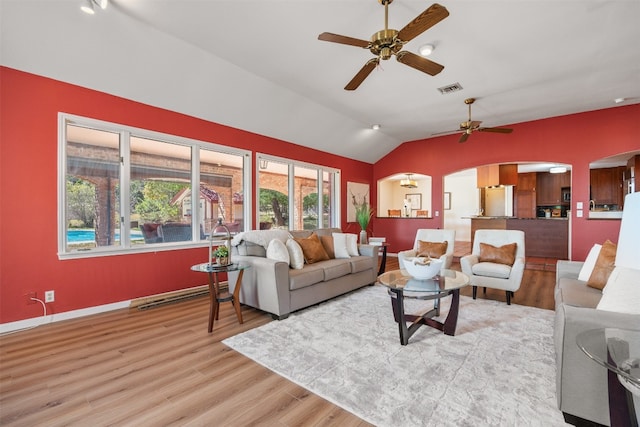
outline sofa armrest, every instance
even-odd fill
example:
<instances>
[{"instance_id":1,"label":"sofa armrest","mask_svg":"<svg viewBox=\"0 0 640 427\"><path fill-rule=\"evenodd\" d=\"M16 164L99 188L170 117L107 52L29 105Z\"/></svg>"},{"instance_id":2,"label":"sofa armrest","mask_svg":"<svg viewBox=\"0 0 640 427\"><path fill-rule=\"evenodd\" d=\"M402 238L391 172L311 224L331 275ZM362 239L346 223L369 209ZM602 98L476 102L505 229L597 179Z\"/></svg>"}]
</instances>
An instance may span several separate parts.
<instances>
[{"instance_id":1,"label":"sofa armrest","mask_svg":"<svg viewBox=\"0 0 640 427\"><path fill-rule=\"evenodd\" d=\"M640 321L640 315L627 314L589 308L577 307L566 304L559 304L556 308L554 331L554 340L556 355L556 392L559 409L564 412L603 424L608 425L609 419L607 377L607 370L586 356L576 343L576 336L583 331L609 327L627 329L636 329Z\"/></svg>"},{"instance_id":2,"label":"sofa armrest","mask_svg":"<svg viewBox=\"0 0 640 427\"><path fill-rule=\"evenodd\" d=\"M240 294L240 302L281 317L290 314L289 264L262 257L235 255L232 262L240 262L250 264L250 268L244 270ZM239 272L229 272L229 287L233 292Z\"/></svg>"},{"instance_id":3,"label":"sofa armrest","mask_svg":"<svg viewBox=\"0 0 640 427\"><path fill-rule=\"evenodd\" d=\"M358 250L361 256L364 256L375 257L377 261L380 246L370 245L358 245Z\"/></svg>"},{"instance_id":4,"label":"sofa armrest","mask_svg":"<svg viewBox=\"0 0 640 427\"><path fill-rule=\"evenodd\" d=\"M562 260L558 260L556 267L556 286L561 278L568 278L577 279L584 262L572 261Z\"/></svg>"}]
</instances>

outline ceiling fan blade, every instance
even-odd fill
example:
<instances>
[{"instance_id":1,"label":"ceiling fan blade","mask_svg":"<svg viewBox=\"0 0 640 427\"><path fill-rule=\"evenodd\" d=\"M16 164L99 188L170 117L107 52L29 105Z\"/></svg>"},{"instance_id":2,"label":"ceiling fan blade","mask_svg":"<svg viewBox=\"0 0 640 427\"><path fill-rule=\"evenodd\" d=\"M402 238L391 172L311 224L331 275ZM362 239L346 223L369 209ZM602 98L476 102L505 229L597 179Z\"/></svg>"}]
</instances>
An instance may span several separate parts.
<instances>
[{"instance_id":1,"label":"ceiling fan blade","mask_svg":"<svg viewBox=\"0 0 640 427\"><path fill-rule=\"evenodd\" d=\"M367 62L353 78L345 87L344 90L356 90L359 86L373 70L377 66L379 62L379 58L373 58Z\"/></svg>"},{"instance_id":2,"label":"ceiling fan blade","mask_svg":"<svg viewBox=\"0 0 640 427\"><path fill-rule=\"evenodd\" d=\"M405 43L411 40L436 24L448 16L450 15L447 9L439 4L435 3L411 21L398 33L397 38Z\"/></svg>"},{"instance_id":3,"label":"ceiling fan blade","mask_svg":"<svg viewBox=\"0 0 640 427\"><path fill-rule=\"evenodd\" d=\"M470 129L474 130L478 130L480 125L483 122L481 121L471 121L470 124Z\"/></svg>"},{"instance_id":4,"label":"ceiling fan blade","mask_svg":"<svg viewBox=\"0 0 640 427\"><path fill-rule=\"evenodd\" d=\"M438 135L452 134L460 132L460 129L457 129L453 130L446 131L434 133L430 134L433 136Z\"/></svg>"},{"instance_id":5,"label":"ceiling fan blade","mask_svg":"<svg viewBox=\"0 0 640 427\"><path fill-rule=\"evenodd\" d=\"M465 142L469 137L470 135L471 134L467 132L463 132L458 142L461 143Z\"/></svg>"},{"instance_id":6,"label":"ceiling fan blade","mask_svg":"<svg viewBox=\"0 0 640 427\"><path fill-rule=\"evenodd\" d=\"M513 130L514 129L506 128L486 127L482 128L478 128L477 130L483 132L490 132L507 134L512 132Z\"/></svg>"},{"instance_id":7,"label":"ceiling fan blade","mask_svg":"<svg viewBox=\"0 0 640 427\"><path fill-rule=\"evenodd\" d=\"M365 48L369 46L370 42L368 41L354 38L335 34L326 32L324 32L318 36L318 40L326 41L331 42L349 45Z\"/></svg>"},{"instance_id":8,"label":"ceiling fan blade","mask_svg":"<svg viewBox=\"0 0 640 427\"><path fill-rule=\"evenodd\" d=\"M428 74L432 76L436 75L441 72L444 68L444 66L427 59L408 51L401 51L396 54L397 61L423 72Z\"/></svg>"}]
</instances>

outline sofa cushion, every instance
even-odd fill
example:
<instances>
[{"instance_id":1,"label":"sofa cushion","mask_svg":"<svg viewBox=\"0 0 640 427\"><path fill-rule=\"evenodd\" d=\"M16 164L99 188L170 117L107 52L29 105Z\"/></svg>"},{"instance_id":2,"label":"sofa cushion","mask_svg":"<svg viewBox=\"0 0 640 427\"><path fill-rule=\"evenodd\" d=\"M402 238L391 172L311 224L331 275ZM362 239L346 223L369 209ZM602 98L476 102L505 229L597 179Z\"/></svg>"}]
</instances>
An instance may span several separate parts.
<instances>
[{"instance_id":1,"label":"sofa cushion","mask_svg":"<svg viewBox=\"0 0 640 427\"><path fill-rule=\"evenodd\" d=\"M266 251L266 257L273 260L285 262L290 265L290 256L287 248L285 243L278 239L274 239L270 241Z\"/></svg>"},{"instance_id":2,"label":"sofa cushion","mask_svg":"<svg viewBox=\"0 0 640 427\"><path fill-rule=\"evenodd\" d=\"M596 263L600 251L603 245L598 244L594 244L589 253L580 271L577 279L582 281L587 282L592 273Z\"/></svg>"},{"instance_id":3,"label":"sofa cushion","mask_svg":"<svg viewBox=\"0 0 640 427\"><path fill-rule=\"evenodd\" d=\"M448 241L440 242L433 242L418 240L417 257L424 257L439 258L446 253L448 245Z\"/></svg>"},{"instance_id":4,"label":"sofa cushion","mask_svg":"<svg viewBox=\"0 0 640 427\"><path fill-rule=\"evenodd\" d=\"M367 270L372 268L372 262L370 257L366 256L359 256L357 257L351 257L349 262L351 266L351 273L356 273Z\"/></svg>"},{"instance_id":5,"label":"sofa cushion","mask_svg":"<svg viewBox=\"0 0 640 427\"><path fill-rule=\"evenodd\" d=\"M479 276L483 276L508 279L510 275L511 271L511 267L507 265L499 263L489 262L480 262L472 266L472 270L473 274Z\"/></svg>"},{"instance_id":6,"label":"sofa cushion","mask_svg":"<svg viewBox=\"0 0 640 427\"><path fill-rule=\"evenodd\" d=\"M254 243L246 241L242 241L241 243L237 245L238 255L249 256L266 257L266 249L261 245Z\"/></svg>"},{"instance_id":7,"label":"sofa cushion","mask_svg":"<svg viewBox=\"0 0 640 427\"><path fill-rule=\"evenodd\" d=\"M351 272L351 266L349 260L343 259L333 259L318 264L318 266L322 266L324 273L324 281L327 281L350 274Z\"/></svg>"},{"instance_id":8,"label":"sofa cushion","mask_svg":"<svg viewBox=\"0 0 640 427\"><path fill-rule=\"evenodd\" d=\"M501 264L509 266L514 265L517 246L515 242L498 247L480 242L480 251L479 260L481 263L485 262Z\"/></svg>"},{"instance_id":9,"label":"sofa cushion","mask_svg":"<svg viewBox=\"0 0 640 427\"><path fill-rule=\"evenodd\" d=\"M302 269L304 266L304 255L302 249L298 243L292 238L287 240L286 245L290 258L290 267L294 269Z\"/></svg>"},{"instance_id":10,"label":"sofa cushion","mask_svg":"<svg viewBox=\"0 0 640 427\"><path fill-rule=\"evenodd\" d=\"M614 267L617 246L609 240L607 239L600 250L596 263L587 283L588 286L602 290L605 286L610 275Z\"/></svg>"},{"instance_id":11,"label":"sofa cushion","mask_svg":"<svg viewBox=\"0 0 640 427\"><path fill-rule=\"evenodd\" d=\"M293 270L289 270L289 286L290 290L294 290L304 288L324 281L324 270L320 262L312 265L305 265L303 269Z\"/></svg>"},{"instance_id":12,"label":"sofa cushion","mask_svg":"<svg viewBox=\"0 0 640 427\"><path fill-rule=\"evenodd\" d=\"M597 309L622 313L635 314L640 314L640 270L617 266L611 273L604 289L602 298L597 306Z\"/></svg>"},{"instance_id":13,"label":"sofa cushion","mask_svg":"<svg viewBox=\"0 0 640 427\"><path fill-rule=\"evenodd\" d=\"M344 233L334 233L332 234L334 249L334 254L335 258L351 258L347 247L347 235Z\"/></svg>"},{"instance_id":14,"label":"sofa cushion","mask_svg":"<svg viewBox=\"0 0 640 427\"><path fill-rule=\"evenodd\" d=\"M322 235L324 236L319 236L321 242L330 259L335 259L334 243L333 236L331 235Z\"/></svg>"},{"instance_id":15,"label":"sofa cushion","mask_svg":"<svg viewBox=\"0 0 640 427\"><path fill-rule=\"evenodd\" d=\"M602 292L594 288L586 286L586 282L578 280L574 278L560 278L557 285L556 297L556 304L561 303L577 307L592 308L596 308L602 297Z\"/></svg>"},{"instance_id":16,"label":"sofa cushion","mask_svg":"<svg viewBox=\"0 0 640 427\"><path fill-rule=\"evenodd\" d=\"M312 233L308 238L293 238L301 247L304 255L305 261L308 264L312 264L321 261L328 260L329 258L316 233Z\"/></svg>"}]
</instances>

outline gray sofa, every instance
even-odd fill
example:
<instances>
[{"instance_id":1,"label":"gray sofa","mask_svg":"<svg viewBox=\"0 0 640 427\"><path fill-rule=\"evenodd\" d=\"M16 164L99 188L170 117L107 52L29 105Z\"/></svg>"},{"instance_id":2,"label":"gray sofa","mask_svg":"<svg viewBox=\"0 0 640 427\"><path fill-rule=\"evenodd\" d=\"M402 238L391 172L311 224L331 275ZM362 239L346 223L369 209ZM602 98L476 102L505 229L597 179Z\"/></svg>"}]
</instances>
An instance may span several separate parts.
<instances>
[{"instance_id":1,"label":"gray sofa","mask_svg":"<svg viewBox=\"0 0 640 427\"><path fill-rule=\"evenodd\" d=\"M266 258L266 248L262 245L243 241L232 247L232 261L249 263L251 268L244 270L240 295L240 303L271 313L275 319L285 319L290 313L319 303L367 285L375 283L377 276L379 246L359 245L360 256L342 259L332 259L304 265L301 270L291 269L287 263ZM341 232L341 229L330 228L313 230L320 236L330 235L334 232ZM229 272L229 286L233 292L238 275L238 272ZM293 237L308 237L312 230L290 232Z\"/></svg>"},{"instance_id":2,"label":"gray sofa","mask_svg":"<svg viewBox=\"0 0 640 427\"><path fill-rule=\"evenodd\" d=\"M585 355L576 344L576 337L581 331L609 327L628 329L637 329L640 325L640 315L620 313L596 309L603 292L586 285L586 282L577 279L583 263L574 261L558 261L556 272L554 338L556 354L556 390L558 406L563 413L567 422L578 425L583 419L609 426L608 388L607 383L607 370L601 367Z\"/></svg>"}]
</instances>

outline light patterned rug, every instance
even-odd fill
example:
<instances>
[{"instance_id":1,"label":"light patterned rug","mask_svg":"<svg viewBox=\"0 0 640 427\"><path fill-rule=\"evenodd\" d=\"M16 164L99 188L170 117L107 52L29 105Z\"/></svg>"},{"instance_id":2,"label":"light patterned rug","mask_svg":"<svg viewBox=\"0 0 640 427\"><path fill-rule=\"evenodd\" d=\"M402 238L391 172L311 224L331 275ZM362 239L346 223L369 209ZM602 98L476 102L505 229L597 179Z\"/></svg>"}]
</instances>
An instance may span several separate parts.
<instances>
[{"instance_id":1,"label":"light patterned rug","mask_svg":"<svg viewBox=\"0 0 640 427\"><path fill-rule=\"evenodd\" d=\"M400 346L397 325L394 321L390 300L385 288L378 285L364 288L314 307L292 314L288 319L273 322L224 340L225 344L271 370L377 426L550 426L565 425L561 412L556 408L554 352L552 338L553 312L514 304L462 297L456 337L447 336L432 328L424 326L412 336L407 346ZM405 300L410 308L428 307L431 301ZM450 298L442 299L442 320L446 315Z\"/></svg>"}]
</instances>

